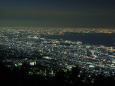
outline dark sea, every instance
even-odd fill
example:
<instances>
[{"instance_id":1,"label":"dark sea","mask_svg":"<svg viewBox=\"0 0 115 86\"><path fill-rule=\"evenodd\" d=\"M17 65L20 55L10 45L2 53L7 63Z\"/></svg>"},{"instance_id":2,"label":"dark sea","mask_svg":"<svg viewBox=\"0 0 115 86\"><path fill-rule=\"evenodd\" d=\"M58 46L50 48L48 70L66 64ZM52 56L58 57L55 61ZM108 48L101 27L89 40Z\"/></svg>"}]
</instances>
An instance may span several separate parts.
<instances>
[{"instance_id":1,"label":"dark sea","mask_svg":"<svg viewBox=\"0 0 115 86\"><path fill-rule=\"evenodd\" d=\"M44 38L52 39L56 39L61 40L59 39L74 41L80 41L84 44L97 45L111 46L115 46L115 34L100 33L77 33L71 32L67 32L62 35L58 35L48 36Z\"/></svg>"}]
</instances>

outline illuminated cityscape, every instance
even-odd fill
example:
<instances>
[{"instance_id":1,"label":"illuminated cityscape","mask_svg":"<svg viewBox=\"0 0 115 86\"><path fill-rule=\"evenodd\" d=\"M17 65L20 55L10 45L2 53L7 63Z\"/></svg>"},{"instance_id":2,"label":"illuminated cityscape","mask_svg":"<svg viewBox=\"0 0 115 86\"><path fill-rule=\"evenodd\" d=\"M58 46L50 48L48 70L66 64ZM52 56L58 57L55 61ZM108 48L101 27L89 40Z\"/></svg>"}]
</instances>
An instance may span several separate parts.
<instances>
[{"instance_id":1,"label":"illuminated cityscape","mask_svg":"<svg viewBox=\"0 0 115 86\"><path fill-rule=\"evenodd\" d=\"M58 35L56 36L63 35L67 32L69 33L74 31L74 33L79 34L85 34L85 33L89 34L93 33L92 34L96 33L97 34L103 33L105 34L109 34L113 35L115 32L115 30L113 29L90 29L91 28L83 30L80 28L74 30L74 28L67 28L60 29L62 28L57 28L56 30L52 28L28 28L24 27L22 28L1 28L0 35L0 53L2 57L3 57L1 61L8 67L12 69L13 68L18 67L20 68L25 62L28 66L28 74L32 75L33 74L39 74L47 76L54 76L57 71L62 70L72 70L70 69L78 64L81 69L81 73L82 71L82 69L86 69L87 72L92 73L99 74L103 72L106 76L109 76L112 72L112 75L115 75L115 70L114 72L115 66L115 47L113 46L96 45L90 44L86 44L79 40L77 41L65 40L61 38L59 39L50 39L46 37L51 36ZM37 68L41 66L42 67L41 69Z\"/></svg>"},{"instance_id":2,"label":"illuminated cityscape","mask_svg":"<svg viewBox=\"0 0 115 86\"><path fill-rule=\"evenodd\" d=\"M114 0L0 0L0 83L2 81L4 86L8 82L8 85L13 84L16 82L15 86L17 85L21 86L22 85L28 85L32 84L32 86L43 85L48 86L46 85L53 86L62 86L60 85L67 86L115 86L115 13L114 8L115 10Z\"/></svg>"}]
</instances>

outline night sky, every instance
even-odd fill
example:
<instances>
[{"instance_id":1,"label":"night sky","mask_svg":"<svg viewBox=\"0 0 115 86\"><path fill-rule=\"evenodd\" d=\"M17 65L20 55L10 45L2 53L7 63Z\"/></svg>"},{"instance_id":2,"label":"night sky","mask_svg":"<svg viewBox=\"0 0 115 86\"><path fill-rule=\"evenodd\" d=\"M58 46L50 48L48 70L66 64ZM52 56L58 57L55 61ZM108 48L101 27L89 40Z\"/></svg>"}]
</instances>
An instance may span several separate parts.
<instances>
[{"instance_id":1,"label":"night sky","mask_svg":"<svg viewBox=\"0 0 115 86\"><path fill-rule=\"evenodd\" d=\"M115 0L0 0L0 26L3 27L42 27L108 27L106 28L110 27L114 28L115 26Z\"/></svg>"}]
</instances>

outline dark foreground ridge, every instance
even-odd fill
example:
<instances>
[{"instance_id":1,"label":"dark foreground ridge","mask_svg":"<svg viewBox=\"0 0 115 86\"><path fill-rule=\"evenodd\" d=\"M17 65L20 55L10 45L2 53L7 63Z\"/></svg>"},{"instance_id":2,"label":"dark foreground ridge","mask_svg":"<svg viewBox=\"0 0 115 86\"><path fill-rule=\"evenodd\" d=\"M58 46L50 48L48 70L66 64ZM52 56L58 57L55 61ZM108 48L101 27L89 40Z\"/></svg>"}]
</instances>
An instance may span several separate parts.
<instances>
[{"instance_id":1,"label":"dark foreground ridge","mask_svg":"<svg viewBox=\"0 0 115 86\"><path fill-rule=\"evenodd\" d=\"M86 72L85 74L85 70L82 74L79 74L80 70L79 72L79 67L77 66L71 69L73 70L65 72L64 71L60 71L55 74L56 75L51 77L47 76L33 75L29 75L25 72L27 72L25 67L27 66L25 65L23 65L20 69L16 69L16 68L13 70L11 70L6 67L1 63L0 64L0 82L2 82L7 83L5 82L12 83L18 83L18 85L21 84L19 85L24 84L31 84L36 86L39 85L51 85L56 86L54 85L61 86L59 85L68 86L97 86L101 85L106 86L114 86L115 82L115 76L108 76L106 77L103 73L98 75L92 74L91 78L89 75L88 77Z\"/></svg>"}]
</instances>

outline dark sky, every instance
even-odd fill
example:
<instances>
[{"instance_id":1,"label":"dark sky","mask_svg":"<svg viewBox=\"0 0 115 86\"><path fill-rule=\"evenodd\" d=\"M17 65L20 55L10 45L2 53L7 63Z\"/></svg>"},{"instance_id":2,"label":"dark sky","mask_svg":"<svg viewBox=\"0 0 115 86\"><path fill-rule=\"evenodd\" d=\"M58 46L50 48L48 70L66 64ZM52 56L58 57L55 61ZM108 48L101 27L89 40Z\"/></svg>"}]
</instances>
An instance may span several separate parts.
<instances>
[{"instance_id":1,"label":"dark sky","mask_svg":"<svg viewBox=\"0 0 115 86\"><path fill-rule=\"evenodd\" d=\"M0 26L10 26L14 27L15 26L20 27L27 26L34 27L32 26L39 27L60 27L113 27L114 29L115 25L115 0L0 0Z\"/></svg>"}]
</instances>

